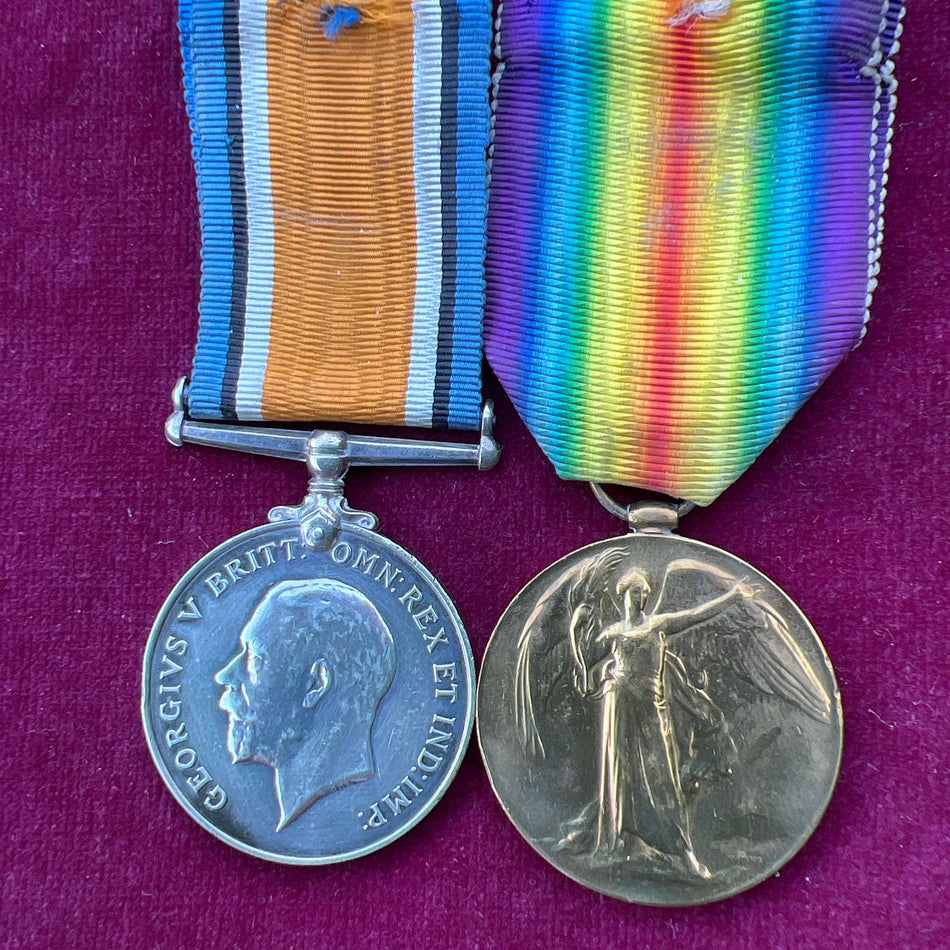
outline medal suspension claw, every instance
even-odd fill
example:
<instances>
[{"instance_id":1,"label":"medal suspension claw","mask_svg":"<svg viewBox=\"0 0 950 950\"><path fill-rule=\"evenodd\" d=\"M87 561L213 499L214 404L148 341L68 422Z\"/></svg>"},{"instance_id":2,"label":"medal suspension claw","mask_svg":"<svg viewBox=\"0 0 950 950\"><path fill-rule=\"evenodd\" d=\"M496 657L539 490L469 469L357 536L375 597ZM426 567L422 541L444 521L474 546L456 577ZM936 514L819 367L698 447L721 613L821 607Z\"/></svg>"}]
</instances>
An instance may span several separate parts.
<instances>
[{"instance_id":1,"label":"medal suspension claw","mask_svg":"<svg viewBox=\"0 0 950 950\"><path fill-rule=\"evenodd\" d=\"M299 506L277 506L268 513L271 522L299 521L302 543L313 550L328 550L335 541L342 523L353 524L373 531L378 526L378 519L371 513L350 509L344 496L344 478L349 466L348 437L344 432L317 430L309 435L307 450L307 462L311 475L307 496Z\"/></svg>"},{"instance_id":2,"label":"medal suspension claw","mask_svg":"<svg viewBox=\"0 0 950 950\"><path fill-rule=\"evenodd\" d=\"M332 546L343 522L375 531L378 521L372 513L349 509L343 494L344 477L350 466L390 465L401 466L432 465L472 465L482 471L492 468L500 457L500 448L493 435L494 413L491 401L483 406L478 443L472 444L354 435L339 431L321 429L306 431L206 422L189 419L187 413L188 380L178 379L172 394L173 410L165 425L166 439L176 447L188 443L306 462L311 474L307 496L299 506L277 506L268 513L271 522L299 522L303 543L314 550L327 550Z\"/></svg>"},{"instance_id":3,"label":"medal suspension claw","mask_svg":"<svg viewBox=\"0 0 950 950\"><path fill-rule=\"evenodd\" d=\"M695 508L695 504L684 500L654 501L643 501L625 506L616 501L599 482L589 482L594 494L604 508L617 517L627 522L629 529L632 533L657 534L671 534L678 530L679 520Z\"/></svg>"}]
</instances>

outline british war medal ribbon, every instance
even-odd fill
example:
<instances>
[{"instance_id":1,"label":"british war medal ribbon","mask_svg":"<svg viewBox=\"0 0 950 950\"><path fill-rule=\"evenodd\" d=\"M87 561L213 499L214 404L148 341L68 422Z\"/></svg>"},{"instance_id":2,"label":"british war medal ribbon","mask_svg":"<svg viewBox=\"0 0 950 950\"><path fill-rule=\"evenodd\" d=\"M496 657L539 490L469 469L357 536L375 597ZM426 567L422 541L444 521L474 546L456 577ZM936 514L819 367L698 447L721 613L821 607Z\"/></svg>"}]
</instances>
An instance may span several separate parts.
<instances>
[{"instance_id":1,"label":"british war medal ribbon","mask_svg":"<svg viewBox=\"0 0 950 950\"><path fill-rule=\"evenodd\" d=\"M189 411L196 419L317 419L468 428L479 425L489 107L486 95L492 12L484 0L371 0L364 4L334 6L308 0L182 0L180 14L186 102L190 118L202 225L202 277L199 337L189 391Z\"/></svg>"}]
</instances>

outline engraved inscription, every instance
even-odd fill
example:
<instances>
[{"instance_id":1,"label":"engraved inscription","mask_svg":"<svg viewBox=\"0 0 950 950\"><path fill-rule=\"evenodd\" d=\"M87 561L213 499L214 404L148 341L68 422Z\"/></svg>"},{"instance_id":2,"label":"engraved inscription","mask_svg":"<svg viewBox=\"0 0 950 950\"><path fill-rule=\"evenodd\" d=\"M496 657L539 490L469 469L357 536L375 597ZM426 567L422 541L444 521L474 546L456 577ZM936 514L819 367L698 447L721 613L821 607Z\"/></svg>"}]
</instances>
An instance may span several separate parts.
<instances>
[{"instance_id":1,"label":"engraved inscription","mask_svg":"<svg viewBox=\"0 0 950 950\"><path fill-rule=\"evenodd\" d=\"M185 602L185 606L178 614L178 619L183 621L190 620L200 620L202 616L200 609L198 607L194 596L190 596Z\"/></svg>"},{"instance_id":2,"label":"engraved inscription","mask_svg":"<svg viewBox=\"0 0 950 950\"><path fill-rule=\"evenodd\" d=\"M458 677L457 664L453 662L445 664L433 664L433 676L436 687L434 693L436 699L445 699L454 704L458 698Z\"/></svg>"},{"instance_id":3,"label":"engraved inscription","mask_svg":"<svg viewBox=\"0 0 950 950\"><path fill-rule=\"evenodd\" d=\"M662 855L670 874L708 880L712 874L693 846L689 797L701 784L721 782L739 764L729 716L764 697L776 697L815 722L828 723L832 717L832 699L783 619L762 597L762 589L716 567L688 558L674 560L652 573L631 561L619 545L578 561L549 586L524 623L518 642L515 681L516 723L519 743L530 757L546 756L539 712L560 684L597 707L599 761L594 792L579 813L561 825L555 849L586 857L595 865L608 866L641 854L652 861L654 872Z\"/></svg>"},{"instance_id":4,"label":"engraved inscription","mask_svg":"<svg viewBox=\"0 0 950 950\"><path fill-rule=\"evenodd\" d=\"M442 765L448 753L454 737L455 718L434 713L426 740L409 771L392 790L357 815L363 822L362 829L366 831L379 828L411 806L414 800L422 794L424 785Z\"/></svg>"},{"instance_id":5,"label":"engraved inscription","mask_svg":"<svg viewBox=\"0 0 950 950\"><path fill-rule=\"evenodd\" d=\"M429 654L441 645L449 646L449 639L438 612L433 604L426 601L426 595L396 567L362 545L354 546L345 541L337 541L331 549L330 556L337 564L345 565L374 580L388 593L394 595L396 600L408 613L416 627L421 631Z\"/></svg>"},{"instance_id":6,"label":"engraved inscription","mask_svg":"<svg viewBox=\"0 0 950 950\"><path fill-rule=\"evenodd\" d=\"M396 668L396 653L391 633L371 601L353 587L333 579L283 581L267 592L241 633L238 652L214 678L224 689L218 706L228 715L227 744L233 763L256 762L270 766L274 772L280 831L322 797L373 776L376 770L371 735L377 711L393 680Z\"/></svg>"},{"instance_id":7,"label":"engraved inscription","mask_svg":"<svg viewBox=\"0 0 950 950\"><path fill-rule=\"evenodd\" d=\"M184 670L184 662L189 646L187 640L169 634L164 643L165 651L162 655L158 670L156 695L163 698L157 709L158 717L163 723L170 724L164 731L164 741L167 748L174 753L171 760L175 768L184 774L184 785L194 793L201 805L210 812L219 811L227 802L227 795L205 767L199 763L198 753L189 743L188 725L182 720L183 702L177 697L182 692L179 676ZM187 604L193 608L193 598L189 598Z\"/></svg>"},{"instance_id":8,"label":"engraved inscription","mask_svg":"<svg viewBox=\"0 0 950 950\"><path fill-rule=\"evenodd\" d=\"M284 563L296 560L298 556L297 550L298 542L297 538L286 538L278 542L269 542L244 551L240 556L227 560L220 570L212 572L204 580L205 587L212 593L215 599L219 598L234 587L239 581L262 569L282 562ZM179 619L199 619L201 615L194 597L190 597L187 602L189 610L197 616L186 616Z\"/></svg>"}]
</instances>

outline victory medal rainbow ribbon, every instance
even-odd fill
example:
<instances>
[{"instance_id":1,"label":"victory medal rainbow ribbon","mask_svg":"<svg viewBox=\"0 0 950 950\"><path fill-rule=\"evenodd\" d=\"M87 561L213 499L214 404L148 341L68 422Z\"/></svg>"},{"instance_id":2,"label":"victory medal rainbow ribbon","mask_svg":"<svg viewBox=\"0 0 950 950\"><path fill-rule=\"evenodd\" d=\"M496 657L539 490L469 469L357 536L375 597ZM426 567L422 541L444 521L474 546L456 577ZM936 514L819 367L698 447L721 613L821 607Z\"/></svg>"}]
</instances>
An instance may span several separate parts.
<instances>
[{"instance_id":1,"label":"victory medal rainbow ribbon","mask_svg":"<svg viewBox=\"0 0 950 950\"><path fill-rule=\"evenodd\" d=\"M860 337L876 280L895 87L891 60L899 34L902 0L586 0L540 0L504 5L489 231L486 350L494 368L537 440L563 477L634 485L708 505L750 465Z\"/></svg>"}]
</instances>

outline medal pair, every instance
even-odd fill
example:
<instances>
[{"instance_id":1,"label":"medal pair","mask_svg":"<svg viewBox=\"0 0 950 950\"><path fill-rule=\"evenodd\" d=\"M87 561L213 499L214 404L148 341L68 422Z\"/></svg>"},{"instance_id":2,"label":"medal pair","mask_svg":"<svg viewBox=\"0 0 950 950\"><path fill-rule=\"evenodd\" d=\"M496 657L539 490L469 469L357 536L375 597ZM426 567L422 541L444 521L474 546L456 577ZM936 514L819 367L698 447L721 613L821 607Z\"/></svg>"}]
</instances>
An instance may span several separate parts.
<instances>
[{"instance_id":1,"label":"medal pair","mask_svg":"<svg viewBox=\"0 0 950 950\"><path fill-rule=\"evenodd\" d=\"M419 564L373 531L376 519L346 507L341 484L348 464L472 463L486 468L498 457L487 418L476 446L356 438L339 432L301 433L227 423L305 419L464 427L479 425L478 363L483 302L486 352L507 393L562 478L642 487L683 501L620 507L599 487L600 497L628 522L629 535L570 554L530 583L503 616L487 649L478 692L479 738L491 781L507 813L532 845L569 876L608 894L644 903L687 904L719 899L762 880L799 848L827 805L840 760L840 702L831 667L809 622L774 584L733 556L674 534L689 504L710 504L762 451L862 334L878 267L901 3L747 0L713 4L675 2L506 5L501 19L485 295L484 273L490 12L483 5L371 4L356 6L194 0L182 4L182 39L202 217L203 269L199 341L192 378L170 426L172 438L306 460L313 475L307 501L210 554L185 577L164 607L148 644L143 707L152 754L175 795L200 822L233 845L278 860L315 864L365 854L400 834L427 812L456 769L471 727L472 656L450 601Z\"/></svg>"}]
</instances>

